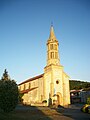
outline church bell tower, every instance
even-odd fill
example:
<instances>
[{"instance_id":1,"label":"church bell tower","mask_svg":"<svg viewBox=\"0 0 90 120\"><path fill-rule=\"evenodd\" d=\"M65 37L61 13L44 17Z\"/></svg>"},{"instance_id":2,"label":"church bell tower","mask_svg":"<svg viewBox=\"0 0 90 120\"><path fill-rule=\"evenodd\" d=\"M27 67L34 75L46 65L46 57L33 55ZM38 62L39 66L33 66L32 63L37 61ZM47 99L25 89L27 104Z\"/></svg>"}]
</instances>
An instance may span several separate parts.
<instances>
[{"instance_id":1,"label":"church bell tower","mask_svg":"<svg viewBox=\"0 0 90 120\"><path fill-rule=\"evenodd\" d=\"M53 25L52 24L50 30L50 34L49 38L47 42L47 66L52 65L50 64L56 65L60 65L59 53L58 48L59 44L55 36L54 31Z\"/></svg>"},{"instance_id":2,"label":"church bell tower","mask_svg":"<svg viewBox=\"0 0 90 120\"><path fill-rule=\"evenodd\" d=\"M69 84L69 76L64 72L63 67L60 63L59 50L58 46L59 47L58 39L57 41L56 37L54 33L54 30L53 25L51 25L49 39L47 41L47 64L45 68L44 67L44 71L43 90L44 100L47 100L47 104L49 105L53 104L60 105L64 106L69 104L70 102Z\"/></svg>"}]
</instances>

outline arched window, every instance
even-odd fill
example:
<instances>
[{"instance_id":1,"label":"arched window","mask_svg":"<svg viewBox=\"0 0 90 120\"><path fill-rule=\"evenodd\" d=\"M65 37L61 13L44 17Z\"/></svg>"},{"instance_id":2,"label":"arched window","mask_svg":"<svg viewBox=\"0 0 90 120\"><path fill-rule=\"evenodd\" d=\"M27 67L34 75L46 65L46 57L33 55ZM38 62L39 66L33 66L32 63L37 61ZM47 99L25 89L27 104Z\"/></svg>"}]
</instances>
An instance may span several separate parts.
<instances>
[{"instance_id":1,"label":"arched window","mask_svg":"<svg viewBox=\"0 0 90 120\"><path fill-rule=\"evenodd\" d=\"M53 44L51 44L50 47L51 51L53 48Z\"/></svg>"},{"instance_id":2,"label":"arched window","mask_svg":"<svg viewBox=\"0 0 90 120\"><path fill-rule=\"evenodd\" d=\"M59 58L58 57L58 53L56 51L55 53L55 59Z\"/></svg>"},{"instance_id":3,"label":"arched window","mask_svg":"<svg viewBox=\"0 0 90 120\"><path fill-rule=\"evenodd\" d=\"M55 43L55 50L57 50L57 45Z\"/></svg>"},{"instance_id":4,"label":"arched window","mask_svg":"<svg viewBox=\"0 0 90 120\"><path fill-rule=\"evenodd\" d=\"M54 52L51 52L51 56L50 54L52 60L53 57L54 59Z\"/></svg>"},{"instance_id":5,"label":"arched window","mask_svg":"<svg viewBox=\"0 0 90 120\"><path fill-rule=\"evenodd\" d=\"M29 83L29 90L31 87L31 83Z\"/></svg>"}]
</instances>

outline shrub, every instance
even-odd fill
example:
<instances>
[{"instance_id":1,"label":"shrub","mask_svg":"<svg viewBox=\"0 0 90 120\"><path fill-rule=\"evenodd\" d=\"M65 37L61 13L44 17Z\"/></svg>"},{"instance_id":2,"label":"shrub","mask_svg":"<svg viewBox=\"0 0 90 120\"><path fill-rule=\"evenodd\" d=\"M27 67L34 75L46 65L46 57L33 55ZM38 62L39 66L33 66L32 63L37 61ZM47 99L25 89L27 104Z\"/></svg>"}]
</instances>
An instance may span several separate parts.
<instances>
[{"instance_id":1,"label":"shrub","mask_svg":"<svg viewBox=\"0 0 90 120\"><path fill-rule=\"evenodd\" d=\"M19 90L18 102L21 104L23 103L23 98L22 98L24 94L22 92L21 94Z\"/></svg>"},{"instance_id":2,"label":"shrub","mask_svg":"<svg viewBox=\"0 0 90 120\"><path fill-rule=\"evenodd\" d=\"M87 99L87 104L89 104L90 106L90 95Z\"/></svg>"}]
</instances>

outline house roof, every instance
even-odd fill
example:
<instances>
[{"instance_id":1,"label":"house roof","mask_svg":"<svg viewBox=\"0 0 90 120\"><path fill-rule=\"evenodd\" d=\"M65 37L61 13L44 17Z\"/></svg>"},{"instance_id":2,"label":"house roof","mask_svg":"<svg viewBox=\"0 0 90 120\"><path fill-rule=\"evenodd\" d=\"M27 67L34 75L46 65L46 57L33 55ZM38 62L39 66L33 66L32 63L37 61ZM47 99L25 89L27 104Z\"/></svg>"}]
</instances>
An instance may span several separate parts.
<instances>
[{"instance_id":1,"label":"house roof","mask_svg":"<svg viewBox=\"0 0 90 120\"><path fill-rule=\"evenodd\" d=\"M71 90L70 93L74 93L81 92L83 90Z\"/></svg>"},{"instance_id":2,"label":"house roof","mask_svg":"<svg viewBox=\"0 0 90 120\"><path fill-rule=\"evenodd\" d=\"M28 79L23 82L22 81L19 85L18 83L18 86L22 84L27 83L27 82L35 80L40 78L43 77L44 74L43 74L36 76L32 78Z\"/></svg>"}]
</instances>

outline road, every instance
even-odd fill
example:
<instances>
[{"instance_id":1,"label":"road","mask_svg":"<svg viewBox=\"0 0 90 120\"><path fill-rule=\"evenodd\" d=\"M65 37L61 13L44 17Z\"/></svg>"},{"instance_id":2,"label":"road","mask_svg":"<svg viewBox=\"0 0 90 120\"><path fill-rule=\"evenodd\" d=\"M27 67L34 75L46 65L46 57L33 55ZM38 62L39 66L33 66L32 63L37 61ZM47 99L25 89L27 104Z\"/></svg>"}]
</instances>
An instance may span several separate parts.
<instances>
[{"instance_id":1,"label":"road","mask_svg":"<svg viewBox=\"0 0 90 120\"><path fill-rule=\"evenodd\" d=\"M90 114L81 112L80 109L82 105L80 104L74 104L76 105L71 105L67 108L61 108L63 107L56 108L42 107L28 107L26 106L18 107L17 110L25 111L29 111L29 114L30 120L90 120ZM24 116L28 116L25 114L28 112L25 112Z\"/></svg>"},{"instance_id":2,"label":"road","mask_svg":"<svg viewBox=\"0 0 90 120\"><path fill-rule=\"evenodd\" d=\"M61 120L90 120L90 114L81 112L81 110L80 110L82 106L81 104L73 104L75 105L70 105L69 108L64 108L63 113L62 111L63 118L62 116L63 119ZM59 111L59 110L58 109L58 111ZM60 118L60 117L59 116L59 118ZM65 118L66 117L68 118ZM58 120L59 120L59 119L58 118Z\"/></svg>"}]
</instances>

